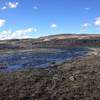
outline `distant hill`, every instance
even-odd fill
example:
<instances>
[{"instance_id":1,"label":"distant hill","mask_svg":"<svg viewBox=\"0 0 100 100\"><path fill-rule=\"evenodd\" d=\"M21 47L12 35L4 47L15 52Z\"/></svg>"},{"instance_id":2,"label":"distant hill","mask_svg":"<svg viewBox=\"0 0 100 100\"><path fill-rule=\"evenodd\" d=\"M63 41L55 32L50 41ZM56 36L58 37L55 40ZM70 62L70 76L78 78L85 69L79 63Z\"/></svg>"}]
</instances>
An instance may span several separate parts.
<instances>
[{"instance_id":1,"label":"distant hill","mask_svg":"<svg viewBox=\"0 0 100 100\"><path fill-rule=\"evenodd\" d=\"M89 38L100 38L100 35L98 34L56 34L58 35L53 35L42 37L39 38L42 39L49 40L54 39L61 39L74 38L80 39Z\"/></svg>"},{"instance_id":2,"label":"distant hill","mask_svg":"<svg viewBox=\"0 0 100 100\"><path fill-rule=\"evenodd\" d=\"M59 35L54 35L42 37L35 39L20 39L6 40L0 41L0 50L7 50L11 49L11 50L15 49L13 50L20 49L26 49L41 48L59 48L66 47L81 46L100 46L100 35L90 34L57 34Z\"/></svg>"}]
</instances>

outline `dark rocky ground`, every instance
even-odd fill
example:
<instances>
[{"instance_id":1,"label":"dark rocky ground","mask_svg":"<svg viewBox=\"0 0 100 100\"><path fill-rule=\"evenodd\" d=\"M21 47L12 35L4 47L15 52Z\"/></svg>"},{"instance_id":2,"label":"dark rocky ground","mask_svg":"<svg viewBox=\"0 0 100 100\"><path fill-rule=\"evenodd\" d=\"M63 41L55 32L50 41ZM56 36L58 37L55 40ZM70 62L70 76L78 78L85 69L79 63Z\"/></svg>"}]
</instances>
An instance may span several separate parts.
<instances>
[{"instance_id":1,"label":"dark rocky ground","mask_svg":"<svg viewBox=\"0 0 100 100\"><path fill-rule=\"evenodd\" d=\"M60 64L53 64L51 65L47 68L40 68L36 69L36 68L33 69L21 70L10 73L1 73L0 76L0 100L100 100L100 56L96 55L92 55L87 57L81 58L77 58L72 60L66 61Z\"/></svg>"}]
</instances>

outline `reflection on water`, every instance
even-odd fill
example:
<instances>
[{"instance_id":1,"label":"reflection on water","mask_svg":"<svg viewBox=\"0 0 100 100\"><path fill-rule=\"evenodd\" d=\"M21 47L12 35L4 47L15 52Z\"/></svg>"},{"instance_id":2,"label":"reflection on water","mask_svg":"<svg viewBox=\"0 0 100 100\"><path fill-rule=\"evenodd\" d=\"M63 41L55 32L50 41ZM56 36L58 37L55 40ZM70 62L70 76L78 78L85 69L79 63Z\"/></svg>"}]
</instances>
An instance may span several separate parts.
<instances>
[{"instance_id":1,"label":"reflection on water","mask_svg":"<svg viewBox=\"0 0 100 100\"><path fill-rule=\"evenodd\" d=\"M1 54L0 57L0 63L4 64L6 68L7 69L1 69L4 70L14 70L20 68L24 68L28 67L26 68L33 67L46 67L49 63L59 61L64 60L68 58L80 56L84 56L88 51L87 49L83 48L73 48L69 49L64 49L59 52L41 52L37 53L31 52L27 52L19 53L21 52L17 53L19 52L12 54L7 54L2 56Z\"/></svg>"}]
</instances>

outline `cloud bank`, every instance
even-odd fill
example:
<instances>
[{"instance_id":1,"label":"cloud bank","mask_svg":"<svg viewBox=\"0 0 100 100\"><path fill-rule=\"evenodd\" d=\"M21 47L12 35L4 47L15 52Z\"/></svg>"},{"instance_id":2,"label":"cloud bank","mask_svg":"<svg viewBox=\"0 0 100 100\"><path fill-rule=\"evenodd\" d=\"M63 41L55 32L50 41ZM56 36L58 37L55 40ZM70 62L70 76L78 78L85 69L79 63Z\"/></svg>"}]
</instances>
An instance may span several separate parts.
<instances>
[{"instance_id":1,"label":"cloud bank","mask_svg":"<svg viewBox=\"0 0 100 100\"><path fill-rule=\"evenodd\" d=\"M17 30L14 32L10 30L5 30L0 33L0 40L11 39L20 39L27 38L31 38L28 33L33 32L37 32L37 29L35 28L29 28L25 29Z\"/></svg>"}]
</instances>

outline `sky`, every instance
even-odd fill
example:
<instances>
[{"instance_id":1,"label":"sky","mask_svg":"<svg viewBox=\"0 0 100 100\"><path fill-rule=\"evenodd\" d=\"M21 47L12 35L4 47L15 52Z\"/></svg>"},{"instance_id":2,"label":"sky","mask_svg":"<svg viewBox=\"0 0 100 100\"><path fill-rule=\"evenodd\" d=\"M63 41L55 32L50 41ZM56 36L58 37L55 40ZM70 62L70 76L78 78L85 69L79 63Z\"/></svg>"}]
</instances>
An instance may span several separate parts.
<instances>
[{"instance_id":1,"label":"sky","mask_svg":"<svg viewBox=\"0 0 100 100\"><path fill-rule=\"evenodd\" d=\"M25 38L35 38L49 35L65 33L84 34L99 34L100 32L100 0L0 0L0 40L8 39Z\"/></svg>"}]
</instances>

